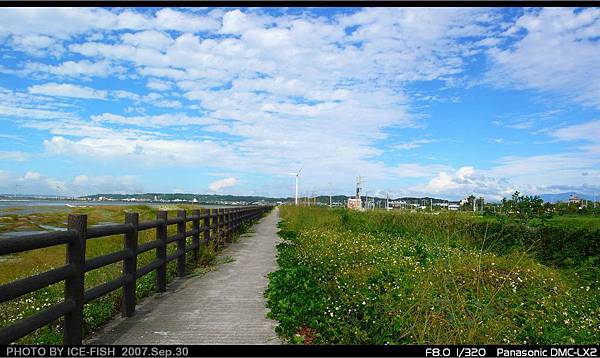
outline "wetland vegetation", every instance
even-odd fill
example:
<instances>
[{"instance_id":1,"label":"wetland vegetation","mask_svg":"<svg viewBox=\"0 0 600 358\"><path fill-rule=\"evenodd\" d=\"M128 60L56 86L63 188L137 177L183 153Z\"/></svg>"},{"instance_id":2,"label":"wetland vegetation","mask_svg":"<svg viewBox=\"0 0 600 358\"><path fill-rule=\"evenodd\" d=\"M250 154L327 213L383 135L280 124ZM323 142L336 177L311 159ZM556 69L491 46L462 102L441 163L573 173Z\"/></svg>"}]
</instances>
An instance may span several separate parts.
<instances>
[{"instance_id":1,"label":"wetland vegetation","mask_svg":"<svg viewBox=\"0 0 600 358\"><path fill-rule=\"evenodd\" d=\"M373 211L366 212L287 206L281 208L282 221L280 235L285 241L278 246L280 269L270 275L270 283L266 294L272 317L279 321L278 332L291 343L320 344L594 344L600 341L600 233L597 228L598 217L571 221L566 217L552 223L533 227L522 223L462 213L420 213Z\"/></svg>"}]
</instances>

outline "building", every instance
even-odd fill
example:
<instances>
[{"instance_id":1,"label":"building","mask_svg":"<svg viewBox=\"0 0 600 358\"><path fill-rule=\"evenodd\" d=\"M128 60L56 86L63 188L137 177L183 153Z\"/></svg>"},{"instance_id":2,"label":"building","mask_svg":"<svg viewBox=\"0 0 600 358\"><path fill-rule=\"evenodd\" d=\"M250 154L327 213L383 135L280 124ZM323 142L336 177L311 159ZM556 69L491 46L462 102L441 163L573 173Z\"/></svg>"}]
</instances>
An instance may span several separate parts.
<instances>
[{"instance_id":1,"label":"building","mask_svg":"<svg viewBox=\"0 0 600 358\"><path fill-rule=\"evenodd\" d=\"M349 198L347 202L347 206L349 209L362 210L362 200L359 198Z\"/></svg>"},{"instance_id":2,"label":"building","mask_svg":"<svg viewBox=\"0 0 600 358\"><path fill-rule=\"evenodd\" d=\"M569 204L573 204L578 205L583 204L583 199L573 194L574 195L570 195L568 202Z\"/></svg>"},{"instance_id":3,"label":"building","mask_svg":"<svg viewBox=\"0 0 600 358\"><path fill-rule=\"evenodd\" d=\"M455 203L452 203L448 204L448 210L451 211L458 211L460 209L460 205Z\"/></svg>"},{"instance_id":4,"label":"building","mask_svg":"<svg viewBox=\"0 0 600 358\"><path fill-rule=\"evenodd\" d=\"M393 201L389 201L389 206L393 208L405 209L409 209L413 208L418 207L418 204L410 203L406 201L402 200L397 200Z\"/></svg>"}]
</instances>

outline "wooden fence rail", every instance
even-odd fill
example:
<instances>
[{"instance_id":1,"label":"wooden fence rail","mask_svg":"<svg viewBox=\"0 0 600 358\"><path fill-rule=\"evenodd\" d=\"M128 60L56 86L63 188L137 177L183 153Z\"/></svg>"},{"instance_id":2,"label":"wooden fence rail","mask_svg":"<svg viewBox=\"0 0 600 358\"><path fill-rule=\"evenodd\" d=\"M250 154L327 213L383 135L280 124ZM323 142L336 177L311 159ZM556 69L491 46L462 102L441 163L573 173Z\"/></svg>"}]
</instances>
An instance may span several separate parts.
<instances>
[{"instance_id":1,"label":"wooden fence rail","mask_svg":"<svg viewBox=\"0 0 600 358\"><path fill-rule=\"evenodd\" d=\"M168 211L158 211L156 220L139 222L139 213L126 213L124 224L93 226L87 226L87 215L78 215L70 214L68 218L68 230L60 232L45 232L24 237L4 238L0 239L0 255L10 254L58 245L67 244L66 253L67 260L66 265L52 270L0 285L0 304L59 282L65 280L64 300L40 312L18 321L0 330L0 345L8 344L57 319L64 316L63 343L67 345L77 345L82 343L83 329L83 309L85 304L118 289L123 288L121 310L123 316L130 317L135 313L136 299L136 279L156 270L156 292L165 292L167 281L167 264L175 259L177 263L177 277L186 275L186 253L191 252L194 260L198 259L201 246L206 245L211 241L218 243L234 233L245 223L251 222L270 210L271 206L252 206L239 208L209 210L204 213L194 209L191 216L186 216L186 210L178 210L176 217L168 217ZM124 234L124 245L123 250L104 255L86 259L86 240ZM123 261L123 272L122 276L92 288L85 290L85 272ZM156 250L156 258L145 266L137 268L137 255L151 250ZM138 245L138 232L150 229L156 229L156 240ZM176 242L177 249L172 255L167 255L167 244ZM168 225L177 225L177 234L168 237ZM192 222L192 230L186 231L187 222ZM192 238L191 246L185 243L188 237Z\"/></svg>"}]
</instances>

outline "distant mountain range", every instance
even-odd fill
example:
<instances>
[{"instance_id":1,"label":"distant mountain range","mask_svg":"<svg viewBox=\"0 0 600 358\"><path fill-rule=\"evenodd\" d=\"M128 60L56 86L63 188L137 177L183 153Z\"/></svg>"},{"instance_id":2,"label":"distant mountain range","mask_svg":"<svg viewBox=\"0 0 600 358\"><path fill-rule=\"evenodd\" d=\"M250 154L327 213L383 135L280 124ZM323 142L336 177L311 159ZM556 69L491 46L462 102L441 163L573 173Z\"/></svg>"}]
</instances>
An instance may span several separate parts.
<instances>
[{"instance_id":1,"label":"distant mountain range","mask_svg":"<svg viewBox=\"0 0 600 358\"><path fill-rule=\"evenodd\" d=\"M570 192L564 192L566 193L550 194L544 194L538 195L546 202L555 203L557 202L566 201L571 197L569 196L574 195L580 198L588 200L594 200L593 196L581 194L582 193ZM597 201L600 198L596 198Z\"/></svg>"}]
</instances>

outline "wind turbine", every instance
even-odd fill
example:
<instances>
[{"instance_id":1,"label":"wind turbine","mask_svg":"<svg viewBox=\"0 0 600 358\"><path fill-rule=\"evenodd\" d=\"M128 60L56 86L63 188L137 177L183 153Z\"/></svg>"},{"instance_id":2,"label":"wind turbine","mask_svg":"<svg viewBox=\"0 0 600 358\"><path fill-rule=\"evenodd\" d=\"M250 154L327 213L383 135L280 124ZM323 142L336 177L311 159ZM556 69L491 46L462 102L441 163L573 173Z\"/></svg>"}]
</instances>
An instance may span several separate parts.
<instances>
[{"instance_id":1,"label":"wind turbine","mask_svg":"<svg viewBox=\"0 0 600 358\"><path fill-rule=\"evenodd\" d=\"M298 203L298 182L300 173L302 169L301 167L300 170L296 173L287 173L290 175L294 175L295 177L295 204L297 207Z\"/></svg>"}]
</instances>

